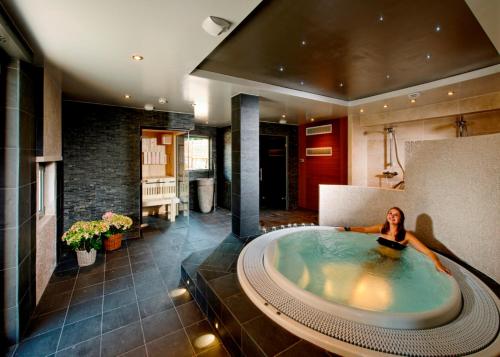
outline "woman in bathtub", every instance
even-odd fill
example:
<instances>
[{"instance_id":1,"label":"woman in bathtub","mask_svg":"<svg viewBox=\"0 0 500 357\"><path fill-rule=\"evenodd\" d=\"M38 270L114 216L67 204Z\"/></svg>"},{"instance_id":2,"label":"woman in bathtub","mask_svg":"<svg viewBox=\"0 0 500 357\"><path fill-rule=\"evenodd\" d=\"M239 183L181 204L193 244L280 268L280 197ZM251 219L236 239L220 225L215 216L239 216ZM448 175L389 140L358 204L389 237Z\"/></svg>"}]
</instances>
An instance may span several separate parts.
<instances>
[{"instance_id":1,"label":"woman in bathtub","mask_svg":"<svg viewBox=\"0 0 500 357\"><path fill-rule=\"evenodd\" d=\"M338 231L351 231L365 233L379 233L381 237L379 237L378 242L382 245L398 250L402 250L409 244L432 260L437 270L449 274L450 272L441 262L437 256L411 233L406 231L404 227L404 223L405 217L403 211L397 207L393 207L387 212L386 223L367 227L339 227Z\"/></svg>"}]
</instances>

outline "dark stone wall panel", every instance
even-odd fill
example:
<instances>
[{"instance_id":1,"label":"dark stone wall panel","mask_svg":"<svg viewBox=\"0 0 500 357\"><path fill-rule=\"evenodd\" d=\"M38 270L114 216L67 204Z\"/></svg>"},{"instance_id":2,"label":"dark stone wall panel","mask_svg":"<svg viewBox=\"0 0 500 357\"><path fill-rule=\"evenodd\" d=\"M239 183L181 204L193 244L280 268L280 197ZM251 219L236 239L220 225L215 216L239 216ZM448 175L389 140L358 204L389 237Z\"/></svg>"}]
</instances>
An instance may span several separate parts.
<instances>
[{"instance_id":1,"label":"dark stone wall panel","mask_svg":"<svg viewBox=\"0 0 500 357\"><path fill-rule=\"evenodd\" d=\"M194 128L193 115L167 112L147 112L143 110L119 107L64 101L63 106L63 151L64 165L63 172L64 188L62 193L64 210L64 229L68 229L71 224L78 220L90 220L99 218L105 211L111 210L131 216L137 224L140 213L140 128L152 128L189 131Z\"/></svg>"}]
</instances>

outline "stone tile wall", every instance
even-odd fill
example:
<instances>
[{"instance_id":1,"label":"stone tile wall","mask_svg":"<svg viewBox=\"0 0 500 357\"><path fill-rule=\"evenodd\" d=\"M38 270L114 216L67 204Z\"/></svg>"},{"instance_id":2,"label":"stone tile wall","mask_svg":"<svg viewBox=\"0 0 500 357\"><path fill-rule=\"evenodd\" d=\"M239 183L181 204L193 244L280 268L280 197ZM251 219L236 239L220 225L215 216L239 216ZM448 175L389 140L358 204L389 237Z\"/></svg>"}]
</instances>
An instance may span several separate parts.
<instances>
[{"instance_id":1,"label":"stone tile wall","mask_svg":"<svg viewBox=\"0 0 500 357\"><path fill-rule=\"evenodd\" d=\"M141 128L152 128L187 131L194 129L193 115L168 112L147 112L143 110L113 106L63 101L63 154L64 162L63 175L64 179L63 194L64 216L64 230L77 220L98 219L106 210L111 210L132 216L137 223L140 215L140 136Z\"/></svg>"}]
</instances>

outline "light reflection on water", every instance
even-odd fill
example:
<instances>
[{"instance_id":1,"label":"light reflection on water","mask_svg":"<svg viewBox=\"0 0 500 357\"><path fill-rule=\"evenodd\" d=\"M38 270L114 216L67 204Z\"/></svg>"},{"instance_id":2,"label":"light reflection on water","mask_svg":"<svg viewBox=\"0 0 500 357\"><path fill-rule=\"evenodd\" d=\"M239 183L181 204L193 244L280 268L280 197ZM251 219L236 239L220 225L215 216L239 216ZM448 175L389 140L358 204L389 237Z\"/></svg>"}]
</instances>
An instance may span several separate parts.
<instances>
[{"instance_id":1,"label":"light reflection on water","mask_svg":"<svg viewBox=\"0 0 500 357\"><path fill-rule=\"evenodd\" d=\"M452 291L452 283L449 277L436 271L431 261L411 247L399 252L379 245L373 235L327 231L306 231L293 233L280 239L275 247L274 266L288 279L301 288L329 301L373 311L408 312L421 312L436 308L447 301Z\"/></svg>"}]
</instances>

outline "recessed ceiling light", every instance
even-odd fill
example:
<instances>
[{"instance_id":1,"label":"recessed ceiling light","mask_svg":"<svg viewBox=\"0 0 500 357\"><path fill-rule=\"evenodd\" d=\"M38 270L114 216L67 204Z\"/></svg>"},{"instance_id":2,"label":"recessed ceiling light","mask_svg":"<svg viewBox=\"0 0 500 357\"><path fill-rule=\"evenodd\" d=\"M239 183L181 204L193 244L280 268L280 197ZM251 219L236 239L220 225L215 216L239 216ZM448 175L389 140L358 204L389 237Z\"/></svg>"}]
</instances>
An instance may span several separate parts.
<instances>
[{"instance_id":1,"label":"recessed ceiling light","mask_svg":"<svg viewBox=\"0 0 500 357\"><path fill-rule=\"evenodd\" d=\"M131 95L127 94L125 94L124 97L126 99L130 99L131 97Z\"/></svg>"},{"instance_id":2,"label":"recessed ceiling light","mask_svg":"<svg viewBox=\"0 0 500 357\"><path fill-rule=\"evenodd\" d=\"M167 99L163 97L160 97L158 100L159 103L161 104L165 104L167 103Z\"/></svg>"},{"instance_id":3,"label":"recessed ceiling light","mask_svg":"<svg viewBox=\"0 0 500 357\"><path fill-rule=\"evenodd\" d=\"M431 59L431 54L429 53L426 54L426 59L429 60Z\"/></svg>"},{"instance_id":4,"label":"recessed ceiling light","mask_svg":"<svg viewBox=\"0 0 500 357\"><path fill-rule=\"evenodd\" d=\"M190 104L194 107L196 106L196 103L194 103Z\"/></svg>"},{"instance_id":5,"label":"recessed ceiling light","mask_svg":"<svg viewBox=\"0 0 500 357\"><path fill-rule=\"evenodd\" d=\"M302 46L304 46L308 43L304 40L302 40L301 43Z\"/></svg>"},{"instance_id":6,"label":"recessed ceiling light","mask_svg":"<svg viewBox=\"0 0 500 357\"><path fill-rule=\"evenodd\" d=\"M416 103L416 99L411 99L410 102L412 103Z\"/></svg>"},{"instance_id":7,"label":"recessed ceiling light","mask_svg":"<svg viewBox=\"0 0 500 357\"><path fill-rule=\"evenodd\" d=\"M300 81L300 85L304 85L304 81Z\"/></svg>"},{"instance_id":8,"label":"recessed ceiling light","mask_svg":"<svg viewBox=\"0 0 500 357\"><path fill-rule=\"evenodd\" d=\"M362 107L360 110L360 113L363 113L364 111L364 109Z\"/></svg>"},{"instance_id":9,"label":"recessed ceiling light","mask_svg":"<svg viewBox=\"0 0 500 357\"><path fill-rule=\"evenodd\" d=\"M452 91L448 91L447 95L448 93L448 96L450 96L454 95L454 92Z\"/></svg>"},{"instance_id":10,"label":"recessed ceiling light","mask_svg":"<svg viewBox=\"0 0 500 357\"><path fill-rule=\"evenodd\" d=\"M284 114L281 115L282 118L286 118L286 115Z\"/></svg>"},{"instance_id":11,"label":"recessed ceiling light","mask_svg":"<svg viewBox=\"0 0 500 357\"><path fill-rule=\"evenodd\" d=\"M381 14L378 19L379 22L383 22L384 20L384 16Z\"/></svg>"},{"instance_id":12,"label":"recessed ceiling light","mask_svg":"<svg viewBox=\"0 0 500 357\"><path fill-rule=\"evenodd\" d=\"M441 26L440 25L436 25L435 30L436 32L440 32L441 30Z\"/></svg>"},{"instance_id":13,"label":"recessed ceiling light","mask_svg":"<svg viewBox=\"0 0 500 357\"><path fill-rule=\"evenodd\" d=\"M388 108L388 106L389 105L385 104L384 103L383 108Z\"/></svg>"},{"instance_id":14,"label":"recessed ceiling light","mask_svg":"<svg viewBox=\"0 0 500 357\"><path fill-rule=\"evenodd\" d=\"M310 121L313 122L316 120L314 118L310 118Z\"/></svg>"},{"instance_id":15,"label":"recessed ceiling light","mask_svg":"<svg viewBox=\"0 0 500 357\"><path fill-rule=\"evenodd\" d=\"M132 59L136 61L140 61L144 59L144 57L140 55L134 55L133 54Z\"/></svg>"},{"instance_id":16,"label":"recessed ceiling light","mask_svg":"<svg viewBox=\"0 0 500 357\"><path fill-rule=\"evenodd\" d=\"M284 66L280 66L279 69L280 72L284 72L285 69Z\"/></svg>"},{"instance_id":17,"label":"recessed ceiling light","mask_svg":"<svg viewBox=\"0 0 500 357\"><path fill-rule=\"evenodd\" d=\"M390 75L388 73L386 76L386 79L390 79Z\"/></svg>"},{"instance_id":18,"label":"recessed ceiling light","mask_svg":"<svg viewBox=\"0 0 500 357\"><path fill-rule=\"evenodd\" d=\"M340 87L343 87L344 85L343 81L342 83L341 81L339 84Z\"/></svg>"}]
</instances>

